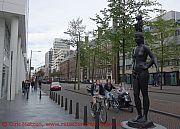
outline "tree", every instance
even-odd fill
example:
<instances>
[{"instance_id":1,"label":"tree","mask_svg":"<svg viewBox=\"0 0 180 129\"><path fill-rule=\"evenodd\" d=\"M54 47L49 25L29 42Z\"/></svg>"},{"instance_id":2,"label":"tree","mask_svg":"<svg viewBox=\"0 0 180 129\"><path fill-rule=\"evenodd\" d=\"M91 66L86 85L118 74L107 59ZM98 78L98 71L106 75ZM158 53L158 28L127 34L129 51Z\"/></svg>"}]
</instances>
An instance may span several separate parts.
<instances>
[{"instance_id":1,"label":"tree","mask_svg":"<svg viewBox=\"0 0 180 129\"><path fill-rule=\"evenodd\" d=\"M180 58L179 55L180 55L179 46L178 46L174 37L176 29L177 29L177 25L175 21L173 19L169 20L164 20L163 17L164 14L159 15L161 16L156 17L154 21L149 23L151 30L149 33L150 34L148 39L151 39L151 41L149 45L151 45L151 47L155 53L157 57L160 62L161 74L161 86L160 88L162 89L163 74L164 62L165 61L167 60L178 59Z\"/></svg>"},{"instance_id":2,"label":"tree","mask_svg":"<svg viewBox=\"0 0 180 129\"><path fill-rule=\"evenodd\" d=\"M75 21L73 18L73 20L69 22L69 25L66 33L70 35L71 37L71 41L74 43L71 45L76 46L77 46L77 58L76 65L75 76L75 80L74 89L76 89L76 70L78 74L78 89L80 89L80 48L81 38L81 34L85 32L84 31L86 27L87 26L82 25L83 20L79 18L78 17Z\"/></svg>"},{"instance_id":3,"label":"tree","mask_svg":"<svg viewBox=\"0 0 180 129\"><path fill-rule=\"evenodd\" d=\"M45 73L41 68L37 73L37 74L39 77L43 77Z\"/></svg>"},{"instance_id":4,"label":"tree","mask_svg":"<svg viewBox=\"0 0 180 129\"><path fill-rule=\"evenodd\" d=\"M125 71L125 53L132 51L132 47L134 46L134 32L133 25L135 21L135 17L138 13L139 14L143 15L144 19L146 20L150 18L149 13L152 12L159 12L161 9L156 8L160 6L160 4L154 0L145 0L141 2L140 1L132 0L107 0L108 4L108 7L103 10L100 11L102 15L102 18L100 15L96 14L96 18L90 18L95 21L97 25L99 25L102 29L103 34L102 38L111 42L112 44L112 52L114 52L117 58L116 61L117 70L117 74L116 83L119 83L118 77L119 75L119 63L118 65L119 59L119 51L124 54L123 55L123 68L122 72L123 80L121 81L124 81ZM113 22L113 25L110 23Z\"/></svg>"},{"instance_id":5,"label":"tree","mask_svg":"<svg viewBox=\"0 0 180 129\"><path fill-rule=\"evenodd\" d=\"M59 77L63 74L60 72L55 72L55 71L52 73L50 73L50 77Z\"/></svg>"}]
</instances>

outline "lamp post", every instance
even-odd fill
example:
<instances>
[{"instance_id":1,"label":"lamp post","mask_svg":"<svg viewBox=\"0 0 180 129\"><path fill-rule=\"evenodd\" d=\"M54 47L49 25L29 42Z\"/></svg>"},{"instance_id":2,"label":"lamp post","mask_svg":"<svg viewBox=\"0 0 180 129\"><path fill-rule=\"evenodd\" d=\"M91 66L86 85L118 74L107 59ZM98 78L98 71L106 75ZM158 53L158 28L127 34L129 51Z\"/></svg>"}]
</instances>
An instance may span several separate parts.
<instances>
[{"instance_id":1,"label":"lamp post","mask_svg":"<svg viewBox=\"0 0 180 129\"><path fill-rule=\"evenodd\" d=\"M30 64L29 67L30 65L29 72L29 81L31 78L31 66L32 54L34 52L42 52L40 51L33 51L31 50L30 60Z\"/></svg>"}]
</instances>

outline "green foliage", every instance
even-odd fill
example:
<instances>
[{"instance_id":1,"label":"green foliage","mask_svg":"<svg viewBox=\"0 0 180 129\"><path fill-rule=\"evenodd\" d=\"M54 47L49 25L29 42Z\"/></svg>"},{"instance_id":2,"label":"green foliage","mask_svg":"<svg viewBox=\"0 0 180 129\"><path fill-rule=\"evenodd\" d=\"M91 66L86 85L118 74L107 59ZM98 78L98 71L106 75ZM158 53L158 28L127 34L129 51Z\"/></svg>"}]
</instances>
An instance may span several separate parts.
<instances>
[{"instance_id":1,"label":"green foliage","mask_svg":"<svg viewBox=\"0 0 180 129\"><path fill-rule=\"evenodd\" d=\"M60 72L52 72L54 73L50 73L50 77L59 77L63 74Z\"/></svg>"},{"instance_id":2,"label":"green foliage","mask_svg":"<svg viewBox=\"0 0 180 129\"><path fill-rule=\"evenodd\" d=\"M164 20L162 17L162 15L160 15L154 21L149 24L151 27L151 32L148 33L150 33L149 38L151 41L150 43L151 47L155 53L157 57L161 62L161 64L163 60L169 60L173 58L173 59L178 58L179 54L180 55L177 44L175 38L175 32L177 28L177 25L175 21L173 20ZM162 63L161 65L163 65Z\"/></svg>"},{"instance_id":3,"label":"green foliage","mask_svg":"<svg viewBox=\"0 0 180 129\"><path fill-rule=\"evenodd\" d=\"M95 21L97 25L99 25L102 29L103 34L101 38L112 43L112 51L113 53L117 53L117 51L122 51L122 48L125 47L125 52L131 51L134 45L134 27L133 25L135 21L135 17L138 13L139 14L143 15L144 19L147 20L150 18L149 13L152 12L158 12L162 10L160 9L156 8L160 6L160 4L154 0L150 0L141 2L137 2L136 0L107 0L108 4L108 7L103 10L100 11L102 16L101 18L100 15L96 14L96 18L90 18ZM125 44L122 43L123 38L125 40ZM113 25L111 24L113 21Z\"/></svg>"},{"instance_id":4,"label":"green foliage","mask_svg":"<svg viewBox=\"0 0 180 129\"><path fill-rule=\"evenodd\" d=\"M41 68L36 74L37 74L37 76L43 77L45 73Z\"/></svg>"}]
</instances>

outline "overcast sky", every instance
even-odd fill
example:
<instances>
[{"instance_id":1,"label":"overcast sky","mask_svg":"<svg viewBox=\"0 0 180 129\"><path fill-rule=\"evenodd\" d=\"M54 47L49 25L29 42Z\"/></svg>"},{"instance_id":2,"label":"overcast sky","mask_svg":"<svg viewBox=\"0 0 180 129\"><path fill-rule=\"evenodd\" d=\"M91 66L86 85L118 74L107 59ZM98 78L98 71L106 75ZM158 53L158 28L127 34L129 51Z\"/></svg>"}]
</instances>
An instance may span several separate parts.
<instances>
[{"instance_id":1,"label":"overcast sky","mask_svg":"<svg viewBox=\"0 0 180 129\"><path fill-rule=\"evenodd\" d=\"M45 54L52 46L52 45L54 38L69 38L69 36L64 34L63 32L67 30L68 26L68 22L79 17L83 19L83 24L86 25L86 30L89 31L97 28L96 27L95 23L91 20L90 21L90 17L94 17L96 13L100 14L99 13L100 10L106 7L107 3L106 0L28 0L30 1L29 6L29 15L28 42L28 58L31 50L36 51L41 51L41 53L33 52L32 63L32 67L36 67L36 68L44 64L45 60ZM168 11L172 10L179 11L180 13L180 9L179 0L157 0L163 5L163 9L165 9Z\"/></svg>"}]
</instances>

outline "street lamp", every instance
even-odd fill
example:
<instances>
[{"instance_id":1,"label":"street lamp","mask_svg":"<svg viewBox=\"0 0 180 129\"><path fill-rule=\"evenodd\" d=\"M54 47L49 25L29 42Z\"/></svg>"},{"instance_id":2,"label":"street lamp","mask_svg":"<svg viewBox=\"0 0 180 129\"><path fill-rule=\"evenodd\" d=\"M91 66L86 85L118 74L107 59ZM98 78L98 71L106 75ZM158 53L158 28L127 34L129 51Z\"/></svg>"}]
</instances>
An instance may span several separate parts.
<instances>
[{"instance_id":1,"label":"street lamp","mask_svg":"<svg viewBox=\"0 0 180 129\"><path fill-rule=\"evenodd\" d=\"M33 51L31 50L30 60L30 64L29 75L29 81L31 78L31 66L32 54L34 52L42 52L40 51Z\"/></svg>"}]
</instances>

